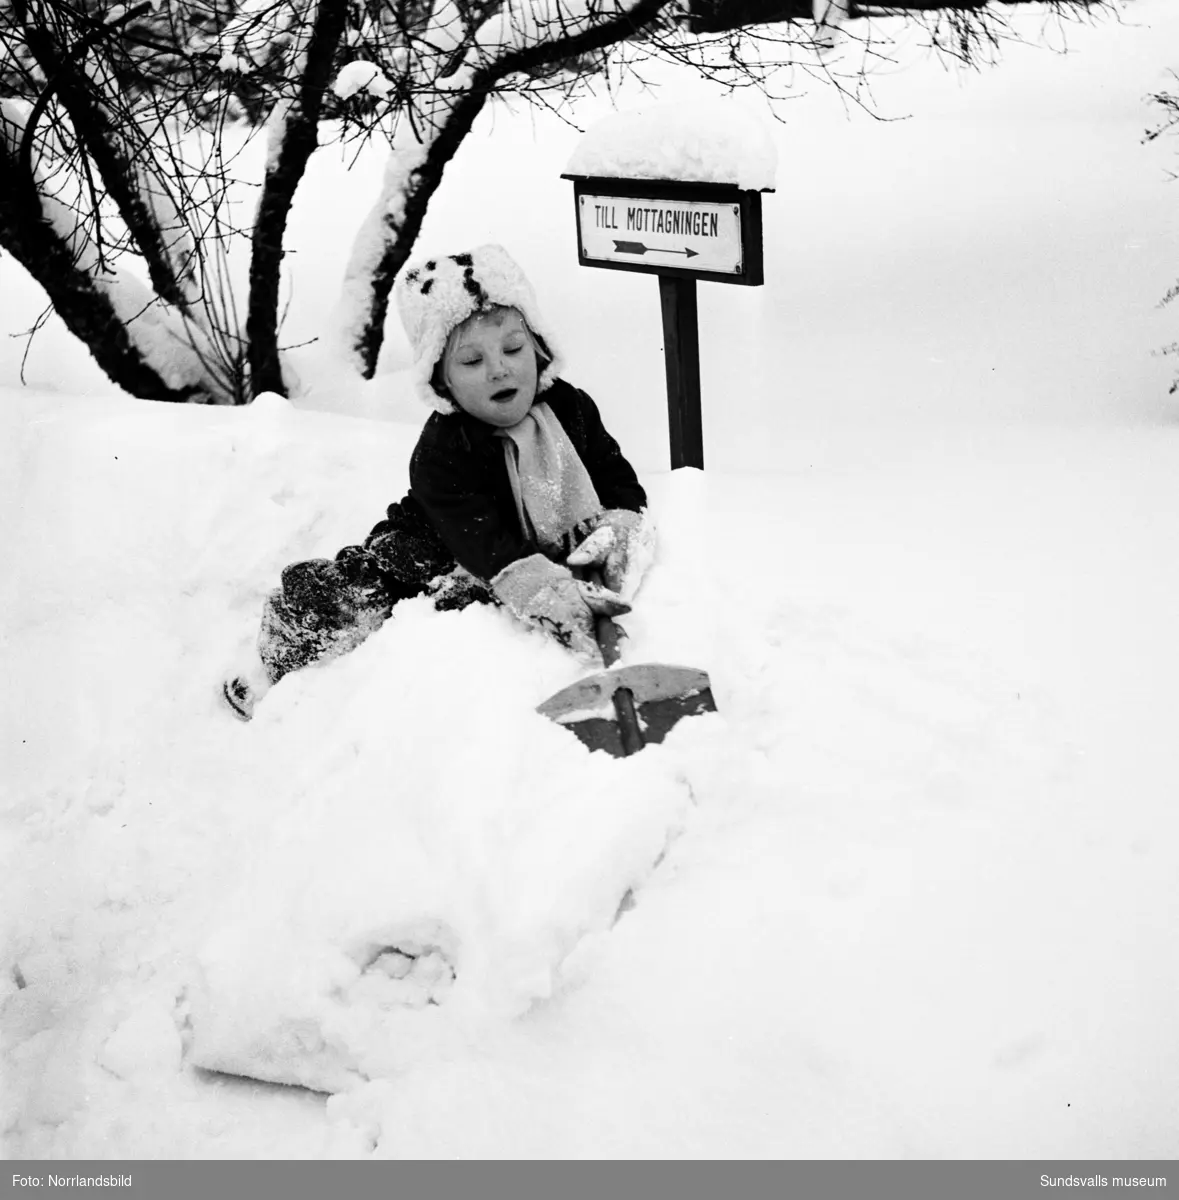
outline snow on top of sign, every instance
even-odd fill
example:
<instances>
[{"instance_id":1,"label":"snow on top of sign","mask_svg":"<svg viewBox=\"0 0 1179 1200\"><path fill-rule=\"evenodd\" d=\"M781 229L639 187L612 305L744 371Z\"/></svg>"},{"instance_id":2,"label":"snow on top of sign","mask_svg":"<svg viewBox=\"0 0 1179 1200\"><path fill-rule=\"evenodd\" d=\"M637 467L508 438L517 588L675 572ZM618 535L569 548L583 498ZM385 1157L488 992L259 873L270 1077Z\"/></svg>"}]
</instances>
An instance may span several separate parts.
<instances>
[{"instance_id":1,"label":"snow on top of sign","mask_svg":"<svg viewBox=\"0 0 1179 1200\"><path fill-rule=\"evenodd\" d=\"M615 178L664 179L733 184L749 189L773 188L778 154L765 124L746 109L730 100L655 105L639 110L615 113L592 126L579 143L566 168L570 174Z\"/></svg>"}]
</instances>

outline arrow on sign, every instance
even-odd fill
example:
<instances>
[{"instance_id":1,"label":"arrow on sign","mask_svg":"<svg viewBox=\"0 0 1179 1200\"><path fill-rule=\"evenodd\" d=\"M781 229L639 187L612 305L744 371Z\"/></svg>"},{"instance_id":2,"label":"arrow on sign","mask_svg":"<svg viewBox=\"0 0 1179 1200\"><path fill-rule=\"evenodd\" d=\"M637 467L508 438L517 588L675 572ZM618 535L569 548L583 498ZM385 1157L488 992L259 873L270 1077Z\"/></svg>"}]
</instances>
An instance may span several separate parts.
<instances>
[{"instance_id":1,"label":"arrow on sign","mask_svg":"<svg viewBox=\"0 0 1179 1200\"><path fill-rule=\"evenodd\" d=\"M647 247L644 243L614 240L615 252L640 255L652 252L684 255L688 258L698 256L699 252L686 248L682 250L675 250L651 247Z\"/></svg>"}]
</instances>

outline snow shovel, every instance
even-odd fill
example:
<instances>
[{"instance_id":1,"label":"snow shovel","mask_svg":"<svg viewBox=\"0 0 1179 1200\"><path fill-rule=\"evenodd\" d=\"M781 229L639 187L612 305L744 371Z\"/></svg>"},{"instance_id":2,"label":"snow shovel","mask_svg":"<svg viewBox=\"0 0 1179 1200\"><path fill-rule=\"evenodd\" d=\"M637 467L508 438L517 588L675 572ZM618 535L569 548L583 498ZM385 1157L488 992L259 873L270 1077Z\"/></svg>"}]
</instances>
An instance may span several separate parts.
<instances>
[{"instance_id":1,"label":"snow shovel","mask_svg":"<svg viewBox=\"0 0 1179 1200\"><path fill-rule=\"evenodd\" d=\"M615 758L633 755L649 744L661 742L682 718L716 710L708 673L698 669L662 664L644 664L611 669L618 659L625 632L607 615L596 615L593 629L607 668L561 690L537 707L537 711L569 729L591 750L604 750ZM601 583L600 574L589 572L590 582Z\"/></svg>"}]
</instances>

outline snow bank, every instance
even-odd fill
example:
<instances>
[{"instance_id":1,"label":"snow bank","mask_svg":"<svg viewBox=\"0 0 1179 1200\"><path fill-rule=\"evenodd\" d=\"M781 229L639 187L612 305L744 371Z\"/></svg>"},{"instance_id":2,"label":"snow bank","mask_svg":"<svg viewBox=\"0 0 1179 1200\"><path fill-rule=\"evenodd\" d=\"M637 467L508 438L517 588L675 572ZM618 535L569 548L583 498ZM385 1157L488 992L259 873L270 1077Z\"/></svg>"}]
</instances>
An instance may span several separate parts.
<instances>
[{"instance_id":1,"label":"snow bank","mask_svg":"<svg viewBox=\"0 0 1179 1200\"><path fill-rule=\"evenodd\" d=\"M744 189L773 189L777 164L777 149L763 121L731 99L660 104L641 109L613 114L594 124L580 140L566 167L566 173L590 176L735 184Z\"/></svg>"},{"instance_id":2,"label":"snow bank","mask_svg":"<svg viewBox=\"0 0 1179 1200\"><path fill-rule=\"evenodd\" d=\"M567 667L534 639L508 626L502 613L481 609L438 615L425 600L404 605L389 626L348 658L275 689L248 732L286 755L295 743L323 747L306 761L278 828L212 921L213 932L198 953L200 975L190 994L193 1064L333 1092L365 1079L386 1076L478 1038L552 992L554 972L584 934L609 927L626 892L643 881L684 819L691 793L677 777L671 747L654 747L626 762L589 754L571 734L532 711L542 697L526 661L543 658L557 672ZM323 728L324 705L333 713L330 731Z\"/></svg>"},{"instance_id":3,"label":"snow bank","mask_svg":"<svg viewBox=\"0 0 1179 1200\"><path fill-rule=\"evenodd\" d=\"M7 815L27 819L26 861L39 862L51 902L30 910L21 872L7 877L5 911L18 915L5 946L7 979L21 978L22 1009L47 991L70 997L59 977L117 968L81 952L78 912L90 911L145 968L154 997L147 1007L125 983L85 1026L94 1067L130 1082L179 1070L182 1037L186 1064L332 1091L396 1071L512 1018L552 990L555 972L584 935L610 927L625 894L643 882L684 820L692 799L674 739L624 763L589 753L572 734L534 712L540 702L585 672L559 647L491 608L439 615L426 601L409 603L363 647L340 661L283 679L247 728L217 705L216 686L255 634L261 599L285 563L355 542L402 491L415 427L305 412L270 394L242 411L65 399L46 407L14 396L6 407L10 482L6 553L16 567L5 595L7 625L23 634L4 648L8 667L28 681L26 711L6 707L6 734L25 750L14 763ZM82 1076L46 1108L75 1112ZM80 862L69 886L57 880L71 844ZM168 753L143 756L139 738L156 738ZM27 1037L18 1037L28 1067L38 1060ZM185 736L156 733L180 718ZM60 463L69 462L70 487L60 487Z\"/></svg>"},{"instance_id":4,"label":"snow bank","mask_svg":"<svg viewBox=\"0 0 1179 1200\"><path fill-rule=\"evenodd\" d=\"M20 684L3 710L8 768L0 984L5 1032L2 1129L24 1156L491 1155L1009 1156L1175 1152L1165 1093L1179 1049L1165 1030L1179 969L1165 950L1175 899L1175 743L1166 735L1179 652L1172 634L1174 441L1148 431L996 436L865 435L858 453L814 440L795 448L814 468L765 478L682 471L648 477L661 535L656 560L628 623L631 661L677 661L709 668L721 714L686 722L666 744L620 762L593 755L533 707L580 673L559 648L481 607L446 615L412 603L350 656L282 680L247 727L224 714L215 689L282 564L354 541L401 489L414 427L301 411L274 399L244 411L9 396L1 407L6 501L3 670ZM228 1084L197 1065L341 1093L327 1105ZM638 906L611 926L623 892L638 883Z\"/></svg>"}]
</instances>

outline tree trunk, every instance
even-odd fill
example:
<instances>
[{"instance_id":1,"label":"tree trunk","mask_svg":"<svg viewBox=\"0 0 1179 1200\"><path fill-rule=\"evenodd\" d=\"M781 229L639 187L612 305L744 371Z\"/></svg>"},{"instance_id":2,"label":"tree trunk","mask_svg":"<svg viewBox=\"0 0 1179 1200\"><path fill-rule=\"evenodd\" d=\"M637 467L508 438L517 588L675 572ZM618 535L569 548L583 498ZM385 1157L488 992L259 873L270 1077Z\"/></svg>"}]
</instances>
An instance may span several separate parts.
<instances>
[{"instance_id":1,"label":"tree trunk","mask_svg":"<svg viewBox=\"0 0 1179 1200\"><path fill-rule=\"evenodd\" d=\"M286 395L278 346L278 308L285 230L297 187L318 144L318 126L337 48L344 33L348 14L348 0L319 0L296 96L271 134L273 140L253 231L247 326L252 395L271 390Z\"/></svg>"}]
</instances>

